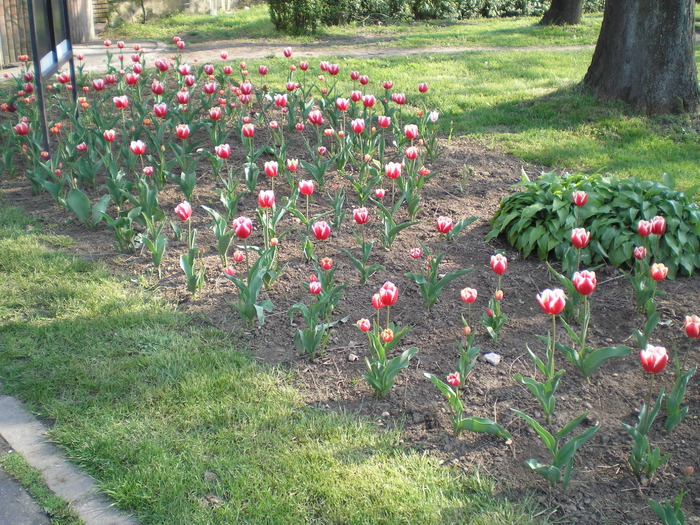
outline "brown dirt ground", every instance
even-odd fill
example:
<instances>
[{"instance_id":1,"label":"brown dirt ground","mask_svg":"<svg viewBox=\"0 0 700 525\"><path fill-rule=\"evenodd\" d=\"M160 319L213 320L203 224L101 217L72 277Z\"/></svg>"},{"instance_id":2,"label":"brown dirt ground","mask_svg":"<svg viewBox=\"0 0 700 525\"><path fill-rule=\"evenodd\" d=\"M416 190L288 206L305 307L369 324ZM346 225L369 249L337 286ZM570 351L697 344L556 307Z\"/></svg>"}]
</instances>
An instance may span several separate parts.
<instances>
[{"instance_id":1,"label":"brown dirt ground","mask_svg":"<svg viewBox=\"0 0 700 525\"><path fill-rule=\"evenodd\" d=\"M421 222L401 233L391 252L376 245L371 260L385 265L389 272L372 276L369 284L360 287L356 270L338 248L357 249L351 234L353 196L349 193L345 223L317 253L335 258L337 282L350 282L333 318L350 317L348 322L334 330L325 353L314 361L296 351L292 342L296 327L289 322L288 307L311 298L303 287L312 268L302 259L295 232L282 241L280 257L288 266L271 291L262 293L276 304L263 327L246 329L231 306L236 296L235 288L223 275L206 214L198 205L216 205L214 176L203 170L197 185L194 220L207 269L204 292L190 301L178 259L185 245L170 239L160 281L154 272L147 253L118 254L112 246L111 231L88 230L72 219L70 212L53 204L48 195L34 196L23 178L1 182L6 201L24 208L44 222L44 227L76 240L69 250L74 255L103 262L116 273L146 275L165 300L174 302L197 323L212 323L247 343L259 361L293 370L309 404L324 410L346 412L375 422L381 427L400 427L405 445L437 457L466 471L479 470L497 479L499 489L518 499L532 494L544 513L560 523L654 523L656 517L646 504L647 498L669 499L686 486L685 511L688 517L700 513L700 484L697 477L684 481L681 469L688 465L700 468L698 441L700 401L696 378L691 380L686 399L691 415L671 434L663 432L658 421L652 432L653 443L672 456L650 486L640 487L626 462L632 444L620 421L632 424L649 385L635 354L607 364L587 383L560 355L556 364L567 369L557 394L554 429L585 411L591 412L587 424L601 423L601 429L576 456L573 480L566 491L550 490L542 478L526 470L523 461L531 457L546 460L545 449L531 429L508 409L516 408L544 420L531 393L511 378L517 372L530 376L534 368L524 349L526 344L542 356L545 346L534 335L547 333L550 319L541 312L534 296L544 288L556 287L542 261L523 258L503 242L484 243L489 221L502 198L514 191L522 165L518 159L461 138L445 145L443 154L431 168L440 173L425 185ZM466 313L458 291L465 286L477 288L480 294L471 316L482 353L497 352L504 358L497 367L480 361L466 382L464 402L470 414L497 420L513 434L512 446L490 436L466 432L458 439L453 434L443 398L422 373L447 374L454 370L458 352L456 341L460 333L460 313ZM395 282L401 292L391 318L412 328L401 347L416 346L420 350L386 399L378 400L360 377L368 350L364 335L353 325L357 319L374 315L369 300L386 279ZM408 257L407 252L420 241L434 248L439 246L433 220L443 214L456 220L474 215L479 218L447 250L444 269L470 268L474 270L449 285L432 311L427 313L416 286L402 275L424 264ZM632 291L626 279L612 266L598 269L598 287L592 296L593 315L590 337L595 345L631 344L630 335L643 321L635 312ZM684 336L683 317L699 311L700 280L698 276L660 283L666 295L658 302L663 321L653 335L654 342L688 355L689 365L698 365L700 347ZM488 260L498 249L506 254L510 264L503 280L503 311L510 317L495 345L477 322L497 284ZM183 198L178 189L170 186L159 196L162 208L176 221L173 209ZM312 214L329 208L328 196L317 193L312 197ZM659 376L656 386L673 387L672 366ZM249 194L238 208L252 213L256 199ZM472 178L460 189L465 166L474 167ZM278 198L289 190L281 179L276 185ZM328 187L346 182L334 172ZM262 242L259 228L251 235L251 243ZM263 173L258 185L268 186ZM532 175L536 168L524 166ZM350 353L360 357L350 362Z\"/></svg>"}]
</instances>

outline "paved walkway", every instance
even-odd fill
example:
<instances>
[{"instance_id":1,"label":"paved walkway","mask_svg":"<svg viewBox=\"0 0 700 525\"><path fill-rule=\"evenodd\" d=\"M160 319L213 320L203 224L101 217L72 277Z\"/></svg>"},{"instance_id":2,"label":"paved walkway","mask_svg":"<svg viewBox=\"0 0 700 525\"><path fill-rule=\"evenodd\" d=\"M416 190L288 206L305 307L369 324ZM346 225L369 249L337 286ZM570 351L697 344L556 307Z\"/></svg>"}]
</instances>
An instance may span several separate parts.
<instances>
[{"instance_id":1,"label":"paved walkway","mask_svg":"<svg viewBox=\"0 0 700 525\"><path fill-rule=\"evenodd\" d=\"M70 464L62 453L47 439L47 430L41 423L22 407L18 400L9 396L0 395L0 436L16 453L20 453L31 466L40 472L49 489L69 503L86 525L139 525L136 520L112 507L110 501L99 492L93 480L79 469ZM6 475L0 475L0 525L42 525L49 522L45 516L28 497L25 491Z\"/></svg>"}]
</instances>

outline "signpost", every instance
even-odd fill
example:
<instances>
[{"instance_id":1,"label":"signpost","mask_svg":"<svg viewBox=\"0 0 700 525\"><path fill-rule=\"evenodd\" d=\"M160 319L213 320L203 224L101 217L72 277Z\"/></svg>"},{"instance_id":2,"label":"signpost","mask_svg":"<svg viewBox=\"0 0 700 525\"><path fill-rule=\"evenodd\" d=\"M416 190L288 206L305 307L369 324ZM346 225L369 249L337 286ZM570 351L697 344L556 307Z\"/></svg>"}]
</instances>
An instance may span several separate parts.
<instances>
[{"instance_id":1,"label":"signpost","mask_svg":"<svg viewBox=\"0 0 700 525\"><path fill-rule=\"evenodd\" d=\"M31 38L32 55L34 66L36 89L38 99L43 138L43 146L48 151L49 146L45 102L43 94L44 82L57 72L64 63L68 62L70 66L70 78L74 100L77 96L74 61L69 29L67 0L27 0Z\"/></svg>"}]
</instances>

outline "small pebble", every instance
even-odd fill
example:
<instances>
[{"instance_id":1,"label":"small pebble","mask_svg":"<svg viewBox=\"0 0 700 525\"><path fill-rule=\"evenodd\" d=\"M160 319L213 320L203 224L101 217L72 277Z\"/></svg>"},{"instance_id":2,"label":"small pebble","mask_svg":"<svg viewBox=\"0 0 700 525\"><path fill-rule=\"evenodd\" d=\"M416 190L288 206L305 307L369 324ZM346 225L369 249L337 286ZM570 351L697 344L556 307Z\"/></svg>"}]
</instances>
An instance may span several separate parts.
<instances>
[{"instance_id":1,"label":"small pebble","mask_svg":"<svg viewBox=\"0 0 700 525\"><path fill-rule=\"evenodd\" d=\"M390 416L390 413L388 411L384 411L381 415L382 418L386 418Z\"/></svg>"},{"instance_id":2,"label":"small pebble","mask_svg":"<svg viewBox=\"0 0 700 525\"><path fill-rule=\"evenodd\" d=\"M348 361L350 362L354 362L358 361L359 357L355 354L352 353L348 354Z\"/></svg>"},{"instance_id":3,"label":"small pebble","mask_svg":"<svg viewBox=\"0 0 700 525\"><path fill-rule=\"evenodd\" d=\"M490 364L494 366L497 366L500 362L502 358L499 354L491 352L483 355L483 360Z\"/></svg>"}]
</instances>

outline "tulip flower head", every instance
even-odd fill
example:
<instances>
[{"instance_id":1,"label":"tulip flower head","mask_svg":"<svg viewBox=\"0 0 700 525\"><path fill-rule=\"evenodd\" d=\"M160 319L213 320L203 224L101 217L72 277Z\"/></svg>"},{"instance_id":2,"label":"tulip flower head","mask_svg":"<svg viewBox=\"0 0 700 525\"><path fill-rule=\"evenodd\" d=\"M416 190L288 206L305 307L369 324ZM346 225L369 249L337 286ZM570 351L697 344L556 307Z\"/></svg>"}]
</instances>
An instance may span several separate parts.
<instances>
[{"instance_id":1,"label":"tulip flower head","mask_svg":"<svg viewBox=\"0 0 700 525\"><path fill-rule=\"evenodd\" d=\"M396 179L400 177L401 173L401 169L402 167L400 163L390 162L385 165L385 173L388 178L392 179Z\"/></svg>"},{"instance_id":2,"label":"tulip flower head","mask_svg":"<svg viewBox=\"0 0 700 525\"><path fill-rule=\"evenodd\" d=\"M700 317L695 315L691 316L685 316L685 327L686 335L691 338L700 338Z\"/></svg>"},{"instance_id":3,"label":"tulip flower head","mask_svg":"<svg viewBox=\"0 0 700 525\"><path fill-rule=\"evenodd\" d=\"M452 219L448 217L441 216L436 219L436 227L438 232L442 234L448 234L452 228L453 224Z\"/></svg>"},{"instance_id":4,"label":"tulip flower head","mask_svg":"<svg viewBox=\"0 0 700 525\"><path fill-rule=\"evenodd\" d=\"M103 136L106 142L112 142L115 140L116 136L116 132L112 129L108 130L103 131Z\"/></svg>"},{"instance_id":5,"label":"tulip flower head","mask_svg":"<svg viewBox=\"0 0 700 525\"><path fill-rule=\"evenodd\" d=\"M588 244L590 240L591 233L587 231L583 228L576 228L572 230L571 239L572 243L576 249L580 249L585 248Z\"/></svg>"},{"instance_id":6,"label":"tulip flower head","mask_svg":"<svg viewBox=\"0 0 700 525\"><path fill-rule=\"evenodd\" d=\"M387 343L391 342L394 338L394 333L392 329L386 328L388 329L383 330L381 334L381 338L383 342Z\"/></svg>"},{"instance_id":7,"label":"tulip flower head","mask_svg":"<svg viewBox=\"0 0 700 525\"><path fill-rule=\"evenodd\" d=\"M192 213L192 209L190 204L188 201L184 201L178 205L174 211L178 216L181 220L185 221L191 218Z\"/></svg>"},{"instance_id":8,"label":"tulip flower head","mask_svg":"<svg viewBox=\"0 0 700 525\"><path fill-rule=\"evenodd\" d=\"M404 128L404 133L407 138L412 140L413 139L417 138L417 137L419 133L418 126L414 124L407 124Z\"/></svg>"},{"instance_id":9,"label":"tulip flower head","mask_svg":"<svg viewBox=\"0 0 700 525\"><path fill-rule=\"evenodd\" d=\"M365 123L364 119L359 118L359 119L352 120L350 124L352 129L354 133L359 134L363 133L365 129Z\"/></svg>"},{"instance_id":10,"label":"tulip flower head","mask_svg":"<svg viewBox=\"0 0 700 525\"><path fill-rule=\"evenodd\" d=\"M324 121L322 113L320 110L315 110L310 112L307 118L311 124L319 126L323 124Z\"/></svg>"},{"instance_id":11,"label":"tulip flower head","mask_svg":"<svg viewBox=\"0 0 700 525\"><path fill-rule=\"evenodd\" d=\"M596 275L593 271L584 270L580 272L575 272L572 278L572 282L577 292L582 295L586 296L591 294L595 289L597 284Z\"/></svg>"},{"instance_id":12,"label":"tulip flower head","mask_svg":"<svg viewBox=\"0 0 700 525\"><path fill-rule=\"evenodd\" d=\"M381 309L385 306L379 293L375 293L377 294L374 294L371 301L372 305L376 310L380 310Z\"/></svg>"},{"instance_id":13,"label":"tulip flower head","mask_svg":"<svg viewBox=\"0 0 700 525\"><path fill-rule=\"evenodd\" d=\"M563 311L566 305L566 298L563 289L546 289L536 296L536 297L542 309L546 314L553 315L558 315Z\"/></svg>"},{"instance_id":14,"label":"tulip flower head","mask_svg":"<svg viewBox=\"0 0 700 525\"><path fill-rule=\"evenodd\" d=\"M309 290L312 294L317 295L321 293L322 289L322 284L318 281L314 281L310 283L309 284Z\"/></svg>"},{"instance_id":15,"label":"tulip flower head","mask_svg":"<svg viewBox=\"0 0 700 525\"><path fill-rule=\"evenodd\" d=\"M230 145L228 144L222 144L215 147L215 152L218 157L222 159L226 159L229 158L231 152Z\"/></svg>"},{"instance_id":16,"label":"tulip flower head","mask_svg":"<svg viewBox=\"0 0 700 525\"><path fill-rule=\"evenodd\" d=\"M314 180L299 180L298 186L300 193L307 196L312 195L314 191Z\"/></svg>"},{"instance_id":17,"label":"tulip flower head","mask_svg":"<svg viewBox=\"0 0 700 525\"><path fill-rule=\"evenodd\" d=\"M573 203L577 206L583 206L587 203L588 199L588 195L585 191L579 190L572 193L572 199Z\"/></svg>"},{"instance_id":18,"label":"tulip flower head","mask_svg":"<svg viewBox=\"0 0 700 525\"><path fill-rule=\"evenodd\" d=\"M329 238L331 231L330 227L326 221L317 221L312 225L311 230L315 237L319 240L325 240Z\"/></svg>"},{"instance_id":19,"label":"tulip flower head","mask_svg":"<svg viewBox=\"0 0 700 525\"><path fill-rule=\"evenodd\" d=\"M454 387L459 387L461 383L461 380L459 372L456 372L449 374L446 378L447 383L451 386Z\"/></svg>"},{"instance_id":20,"label":"tulip flower head","mask_svg":"<svg viewBox=\"0 0 700 525\"><path fill-rule=\"evenodd\" d=\"M501 254L496 254L491 257L490 265L494 273L498 275L504 274L508 267L508 262L506 257Z\"/></svg>"},{"instance_id":21,"label":"tulip flower head","mask_svg":"<svg viewBox=\"0 0 700 525\"><path fill-rule=\"evenodd\" d=\"M652 232L652 226L650 221L642 220L641 219L638 223L637 230L640 236L645 237L651 234Z\"/></svg>"},{"instance_id":22,"label":"tulip flower head","mask_svg":"<svg viewBox=\"0 0 700 525\"><path fill-rule=\"evenodd\" d=\"M188 137L190 133L190 129L188 125L186 124L178 124L176 127L176 134L178 138L184 140Z\"/></svg>"},{"instance_id":23,"label":"tulip flower head","mask_svg":"<svg viewBox=\"0 0 700 525\"><path fill-rule=\"evenodd\" d=\"M642 260L646 258L647 256L647 250L644 246L639 246L634 248L634 257L638 260Z\"/></svg>"},{"instance_id":24,"label":"tulip flower head","mask_svg":"<svg viewBox=\"0 0 700 525\"><path fill-rule=\"evenodd\" d=\"M669 269L664 264L660 263L654 263L650 269L650 274L652 278L656 281L662 281L667 277Z\"/></svg>"},{"instance_id":25,"label":"tulip flower head","mask_svg":"<svg viewBox=\"0 0 700 525\"><path fill-rule=\"evenodd\" d=\"M428 91L428 84L426 83L422 83L418 84L418 90L420 93L424 93Z\"/></svg>"},{"instance_id":26,"label":"tulip flower head","mask_svg":"<svg viewBox=\"0 0 700 525\"><path fill-rule=\"evenodd\" d=\"M129 100L128 96L124 95L120 95L122 96L117 96L113 97L113 101L116 108L117 109L123 109L127 108L129 104Z\"/></svg>"},{"instance_id":27,"label":"tulip flower head","mask_svg":"<svg viewBox=\"0 0 700 525\"><path fill-rule=\"evenodd\" d=\"M384 198L386 194L386 190L382 188L378 188L376 189L375 190L375 195L377 198L382 199Z\"/></svg>"},{"instance_id":28,"label":"tulip flower head","mask_svg":"<svg viewBox=\"0 0 700 525\"><path fill-rule=\"evenodd\" d=\"M393 306L396 302L398 298L399 292L397 287L391 282L387 280L379 291L379 294L383 304L386 306Z\"/></svg>"},{"instance_id":29,"label":"tulip flower head","mask_svg":"<svg viewBox=\"0 0 700 525\"><path fill-rule=\"evenodd\" d=\"M478 293L476 289L466 287L468 288L461 289L460 295L463 302L468 303L473 303L477 299Z\"/></svg>"},{"instance_id":30,"label":"tulip flower head","mask_svg":"<svg viewBox=\"0 0 700 525\"><path fill-rule=\"evenodd\" d=\"M267 161L264 165L264 170L267 176L270 177L275 177L278 175L279 167L278 163L275 161Z\"/></svg>"},{"instance_id":31,"label":"tulip flower head","mask_svg":"<svg viewBox=\"0 0 700 525\"><path fill-rule=\"evenodd\" d=\"M659 346L648 345L644 350L640 351L640 359L643 369L647 372L653 374L657 374L663 371L668 361L668 355L665 347Z\"/></svg>"},{"instance_id":32,"label":"tulip flower head","mask_svg":"<svg viewBox=\"0 0 700 525\"><path fill-rule=\"evenodd\" d=\"M30 129L29 125L25 122L23 121L14 126L14 129L17 135L21 136L25 136L29 133Z\"/></svg>"},{"instance_id":33,"label":"tulip flower head","mask_svg":"<svg viewBox=\"0 0 700 525\"><path fill-rule=\"evenodd\" d=\"M244 258L245 260L245 255L243 252L239 251L235 251L233 255L233 260L238 263L243 262Z\"/></svg>"},{"instance_id":34,"label":"tulip flower head","mask_svg":"<svg viewBox=\"0 0 700 525\"><path fill-rule=\"evenodd\" d=\"M364 332L368 332L371 328L371 323L368 319L364 318L359 320L358 320L356 324L359 329Z\"/></svg>"},{"instance_id":35,"label":"tulip flower head","mask_svg":"<svg viewBox=\"0 0 700 525\"><path fill-rule=\"evenodd\" d=\"M421 248L416 247L409 250L409 256L414 259L418 259L422 256L422 252Z\"/></svg>"},{"instance_id":36,"label":"tulip flower head","mask_svg":"<svg viewBox=\"0 0 700 525\"><path fill-rule=\"evenodd\" d=\"M270 190L260 190L258 197L258 203L260 208L271 208L275 202L275 198L274 191Z\"/></svg>"},{"instance_id":37,"label":"tulip flower head","mask_svg":"<svg viewBox=\"0 0 700 525\"><path fill-rule=\"evenodd\" d=\"M663 216L655 216L651 221L651 233L658 235L663 235L666 230L666 222Z\"/></svg>"},{"instance_id":38,"label":"tulip flower head","mask_svg":"<svg viewBox=\"0 0 700 525\"><path fill-rule=\"evenodd\" d=\"M388 128L391 124L391 117L387 116L378 116L377 119L378 123L381 128Z\"/></svg>"},{"instance_id":39,"label":"tulip flower head","mask_svg":"<svg viewBox=\"0 0 700 525\"><path fill-rule=\"evenodd\" d=\"M334 264L333 258L325 257L321 259L320 264L321 268L327 271L332 269Z\"/></svg>"},{"instance_id":40,"label":"tulip flower head","mask_svg":"<svg viewBox=\"0 0 700 525\"><path fill-rule=\"evenodd\" d=\"M252 229L252 221L246 217L242 216L235 219L232 224L232 227L236 236L241 239L245 239L251 235Z\"/></svg>"},{"instance_id":41,"label":"tulip flower head","mask_svg":"<svg viewBox=\"0 0 700 525\"><path fill-rule=\"evenodd\" d=\"M287 167L287 169L291 172L293 172L297 170L299 166L299 160L297 159L287 159L286 163Z\"/></svg>"},{"instance_id":42,"label":"tulip flower head","mask_svg":"<svg viewBox=\"0 0 700 525\"><path fill-rule=\"evenodd\" d=\"M367 224L369 217L369 213L367 208L363 207L353 210L353 218L356 224L360 225Z\"/></svg>"},{"instance_id":43,"label":"tulip flower head","mask_svg":"<svg viewBox=\"0 0 700 525\"><path fill-rule=\"evenodd\" d=\"M255 129L254 124L250 123L249 123L242 125L242 133L243 137L247 138L251 138L253 137L255 133Z\"/></svg>"},{"instance_id":44,"label":"tulip flower head","mask_svg":"<svg viewBox=\"0 0 700 525\"><path fill-rule=\"evenodd\" d=\"M292 48L290 47L286 47L283 49L283 53L284 57L289 58L292 56Z\"/></svg>"},{"instance_id":45,"label":"tulip flower head","mask_svg":"<svg viewBox=\"0 0 700 525\"><path fill-rule=\"evenodd\" d=\"M138 141L131 141L130 146L130 150L136 155L141 155L145 153L146 149L146 144L140 140L136 140Z\"/></svg>"}]
</instances>

